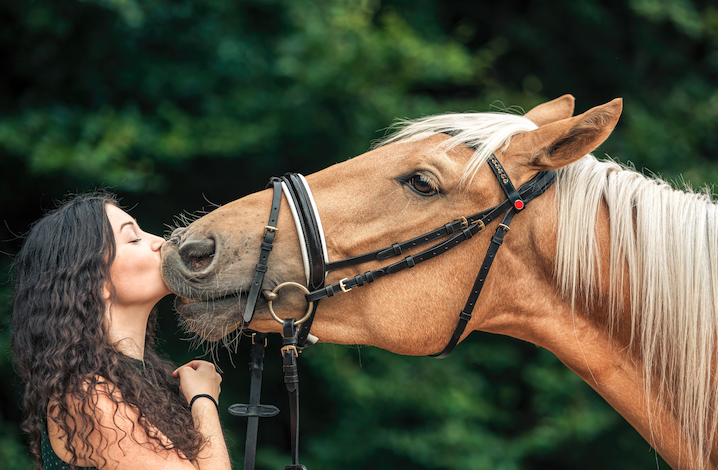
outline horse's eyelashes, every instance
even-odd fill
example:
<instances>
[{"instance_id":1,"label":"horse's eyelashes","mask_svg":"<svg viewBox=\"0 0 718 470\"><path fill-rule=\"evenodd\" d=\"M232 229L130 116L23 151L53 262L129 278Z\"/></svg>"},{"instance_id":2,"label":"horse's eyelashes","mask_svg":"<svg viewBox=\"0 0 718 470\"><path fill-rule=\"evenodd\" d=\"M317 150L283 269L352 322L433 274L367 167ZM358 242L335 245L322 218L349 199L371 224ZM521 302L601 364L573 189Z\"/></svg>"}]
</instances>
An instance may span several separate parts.
<instances>
[{"instance_id":1,"label":"horse's eyelashes","mask_svg":"<svg viewBox=\"0 0 718 470\"><path fill-rule=\"evenodd\" d=\"M424 196L432 196L438 193L438 189L433 182L423 175L419 174L415 174L405 181L413 189L420 194Z\"/></svg>"}]
</instances>

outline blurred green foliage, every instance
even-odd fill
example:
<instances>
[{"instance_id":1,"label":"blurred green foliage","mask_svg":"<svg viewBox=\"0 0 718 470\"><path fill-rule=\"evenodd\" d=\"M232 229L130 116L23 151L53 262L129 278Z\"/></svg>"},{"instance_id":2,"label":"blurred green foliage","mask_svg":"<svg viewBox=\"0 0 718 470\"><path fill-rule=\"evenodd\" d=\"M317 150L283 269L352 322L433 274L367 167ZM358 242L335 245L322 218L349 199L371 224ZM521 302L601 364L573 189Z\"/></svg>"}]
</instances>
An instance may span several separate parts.
<instances>
[{"instance_id":1,"label":"blurred green foliage","mask_svg":"<svg viewBox=\"0 0 718 470\"><path fill-rule=\"evenodd\" d=\"M575 94L579 112L622 95L625 113L612 137L597 151L675 179L681 174L695 186L718 182L718 7L708 0L561 0L555 1L307 0L4 0L0 5L0 191L2 258L0 269L0 467L13 470L31 466L19 428L22 386L13 372L8 348L10 304L9 264L31 222L65 193L105 185L117 191L146 229L160 233L177 213L228 201L262 188L269 175L292 171L311 172L363 152L396 117L414 117L446 111L484 111L516 105L527 108L565 93ZM302 354L302 460L311 469L358 468L481 469L656 468L656 459L646 442L588 387L546 351L506 338L474 333L449 359L407 358L374 349L320 345ZM261 422L259 463L262 468L280 468L288 464L287 416ZM223 404L248 400L247 345L243 342L237 355L219 354L225 373ZM162 348L179 363L195 356L179 338L169 302L162 301ZM286 408L279 362L269 352L264 401ZM235 460L242 461L244 422L223 416Z\"/></svg>"}]
</instances>

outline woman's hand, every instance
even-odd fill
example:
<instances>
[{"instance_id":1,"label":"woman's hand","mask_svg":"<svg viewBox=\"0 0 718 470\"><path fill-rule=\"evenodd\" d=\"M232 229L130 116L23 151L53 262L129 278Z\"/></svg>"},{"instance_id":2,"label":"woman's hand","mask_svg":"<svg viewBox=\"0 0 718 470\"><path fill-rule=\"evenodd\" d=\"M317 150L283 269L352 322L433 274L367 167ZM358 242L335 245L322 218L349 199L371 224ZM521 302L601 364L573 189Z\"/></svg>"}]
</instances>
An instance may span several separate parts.
<instances>
[{"instance_id":1,"label":"woman's hand","mask_svg":"<svg viewBox=\"0 0 718 470\"><path fill-rule=\"evenodd\" d=\"M231 470L231 464L222 431L217 408L207 398L197 402L193 406L192 414L194 427L205 437L205 445L193 464L197 470ZM193 397L200 394L206 394L211 396L218 402L221 389L220 385L222 380L214 365L205 361L195 360L173 371L173 377L180 379L180 391L189 404Z\"/></svg>"},{"instance_id":2,"label":"woman's hand","mask_svg":"<svg viewBox=\"0 0 718 470\"><path fill-rule=\"evenodd\" d=\"M201 394L209 394L218 402L221 389L220 385L222 381L222 377L216 370L214 365L206 361L194 360L180 367L173 372L173 377L180 379L180 393L182 393L189 404L191 399L196 395Z\"/></svg>"}]
</instances>

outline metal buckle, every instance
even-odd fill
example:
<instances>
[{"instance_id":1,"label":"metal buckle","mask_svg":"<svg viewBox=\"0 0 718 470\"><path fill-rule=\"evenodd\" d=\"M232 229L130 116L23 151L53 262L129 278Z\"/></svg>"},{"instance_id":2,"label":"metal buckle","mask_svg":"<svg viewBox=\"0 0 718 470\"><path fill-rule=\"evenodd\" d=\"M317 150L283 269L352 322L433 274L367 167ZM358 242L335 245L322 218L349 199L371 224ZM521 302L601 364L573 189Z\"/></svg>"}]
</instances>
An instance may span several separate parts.
<instances>
[{"instance_id":1,"label":"metal buckle","mask_svg":"<svg viewBox=\"0 0 718 470\"><path fill-rule=\"evenodd\" d=\"M348 280L350 278L345 278L339 281L339 285L342 291L346 293L350 291L353 288L347 288L344 282Z\"/></svg>"},{"instance_id":2,"label":"metal buckle","mask_svg":"<svg viewBox=\"0 0 718 470\"><path fill-rule=\"evenodd\" d=\"M504 229L505 232L508 232L510 229L510 227L500 222L499 227L500 228Z\"/></svg>"},{"instance_id":3,"label":"metal buckle","mask_svg":"<svg viewBox=\"0 0 718 470\"><path fill-rule=\"evenodd\" d=\"M276 237L276 233L278 232L278 228L277 227L269 226L268 225L264 227L263 237L266 237L268 231L274 232Z\"/></svg>"},{"instance_id":4,"label":"metal buckle","mask_svg":"<svg viewBox=\"0 0 718 470\"><path fill-rule=\"evenodd\" d=\"M257 333L252 333L251 337L251 341L253 345L255 344L255 340ZM264 347L267 347L267 339L265 336L264 341Z\"/></svg>"},{"instance_id":5,"label":"metal buckle","mask_svg":"<svg viewBox=\"0 0 718 470\"><path fill-rule=\"evenodd\" d=\"M465 229L469 227L469 225L477 225L478 229L477 234L485 229L485 225L483 221L480 219L475 221L470 224L466 217L461 217L454 220L456 221L460 221L461 223L461 229Z\"/></svg>"},{"instance_id":6,"label":"metal buckle","mask_svg":"<svg viewBox=\"0 0 718 470\"><path fill-rule=\"evenodd\" d=\"M281 348L281 354L284 355L284 352L290 350L294 352L295 358L296 356L297 358L301 351L298 350L295 346L291 345L286 345Z\"/></svg>"}]
</instances>

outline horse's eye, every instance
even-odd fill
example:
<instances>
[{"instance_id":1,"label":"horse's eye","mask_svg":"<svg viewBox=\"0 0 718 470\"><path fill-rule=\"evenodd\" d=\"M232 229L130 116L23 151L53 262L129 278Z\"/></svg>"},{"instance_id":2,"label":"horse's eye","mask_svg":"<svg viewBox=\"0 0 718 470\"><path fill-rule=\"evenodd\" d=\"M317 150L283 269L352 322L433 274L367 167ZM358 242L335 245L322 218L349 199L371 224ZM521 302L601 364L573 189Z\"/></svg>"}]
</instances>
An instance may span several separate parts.
<instances>
[{"instance_id":1,"label":"horse's eye","mask_svg":"<svg viewBox=\"0 0 718 470\"><path fill-rule=\"evenodd\" d=\"M430 196L434 195L438 193L438 189L425 177L421 175L415 175L406 180L406 181L412 188L421 194L426 196Z\"/></svg>"}]
</instances>

